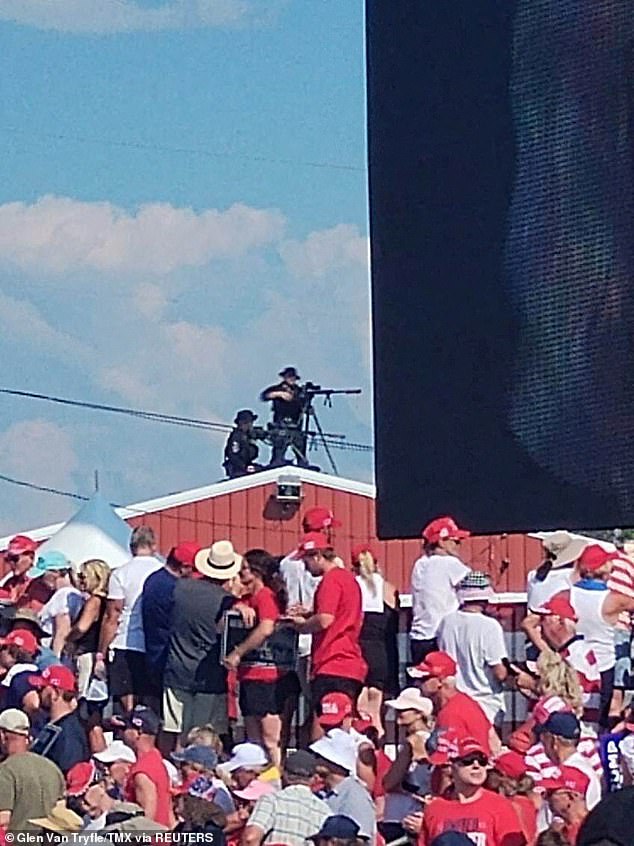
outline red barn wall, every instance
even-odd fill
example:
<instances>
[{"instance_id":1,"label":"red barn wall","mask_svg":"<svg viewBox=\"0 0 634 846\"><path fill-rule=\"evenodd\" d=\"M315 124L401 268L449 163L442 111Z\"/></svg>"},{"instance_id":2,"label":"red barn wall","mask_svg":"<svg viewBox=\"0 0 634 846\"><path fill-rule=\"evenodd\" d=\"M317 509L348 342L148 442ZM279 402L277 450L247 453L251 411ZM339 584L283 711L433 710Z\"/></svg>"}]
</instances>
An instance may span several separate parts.
<instances>
[{"instance_id":1,"label":"red barn wall","mask_svg":"<svg viewBox=\"0 0 634 846\"><path fill-rule=\"evenodd\" d=\"M276 483L258 486L128 519L131 525L145 524L152 526L158 535L161 550L165 553L179 541L194 540L205 546L218 539L230 539L239 551L261 546L274 554L283 554L294 549L301 534L301 514L308 508L317 504L331 509L343 525L333 533L336 549L345 560L349 559L351 546L362 541L371 541L376 547L385 574L401 592L409 592L409 582L412 563L420 553L421 543L415 540L379 542L375 535L375 501L363 495L341 491L304 482L302 486L303 499L300 509L289 505L285 509L275 501ZM476 569L490 572L498 592L517 592L525 590L527 572L541 562L541 543L522 534L470 538L463 544L462 558Z\"/></svg>"}]
</instances>

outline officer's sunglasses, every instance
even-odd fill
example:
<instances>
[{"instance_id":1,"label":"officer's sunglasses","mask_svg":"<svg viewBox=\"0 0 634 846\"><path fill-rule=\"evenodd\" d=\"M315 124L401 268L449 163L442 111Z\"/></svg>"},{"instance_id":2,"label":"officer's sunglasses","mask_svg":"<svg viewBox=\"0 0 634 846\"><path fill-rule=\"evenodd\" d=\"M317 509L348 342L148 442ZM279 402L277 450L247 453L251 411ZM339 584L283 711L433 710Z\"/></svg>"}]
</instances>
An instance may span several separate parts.
<instances>
[{"instance_id":1,"label":"officer's sunglasses","mask_svg":"<svg viewBox=\"0 0 634 846\"><path fill-rule=\"evenodd\" d=\"M488 763L488 758L484 754L480 753L474 753L457 760L457 764L460 766L465 767L471 766L476 763L482 767L486 767Z\"/></svg>"}]
</instances>

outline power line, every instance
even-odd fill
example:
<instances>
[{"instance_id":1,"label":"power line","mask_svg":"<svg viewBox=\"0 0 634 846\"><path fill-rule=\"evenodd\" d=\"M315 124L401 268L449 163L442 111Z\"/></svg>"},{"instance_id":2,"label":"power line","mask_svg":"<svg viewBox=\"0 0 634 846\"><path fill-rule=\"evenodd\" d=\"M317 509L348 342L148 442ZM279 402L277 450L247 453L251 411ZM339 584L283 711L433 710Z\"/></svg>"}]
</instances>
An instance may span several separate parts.
<instances>
[{"instance_id":1,"label":"power line","mask_svg":"<svg viewBox=\"0 0 634 846\"><path fill-rule=\"evenodd\" d=\"M0 394L22 398L32 399L71 407L84 408L97 411L119 414L143 420L195 429L215 432L228 433L233 427L229 424L195 418L173 415L144 410L71 399L45 394L21 390L5 388L0 388ZM373 450L371 445L345 441L325 435L325 441L329 447L343 450L361 452L369 452Z\"/></svg>"},{"instance_id":2,"label":"power line","mask_svg":"<svg viewBox=\"0 0 634 846\"><path fill-rule=\"evenodd\" d=\"M57 133L35 132L11 126L0 127L0 132L17 136L29 136L46 140L53 140L91 145L98 145L171 154L195 156L218 159L231 159L260 164L270 164L301 167L349 172L366 173L366 168L356 165L323 161L299 160L246 154L230 151L215 151L202 148L176 147L154 143L125 140L96 138Z\"/></svg>"},{"instance_id":3,"label":"power line","mask_svg":"<svg viewBox=\"0 0 634 846\"><path fill-rule=\"evenodd\" d=\"M214 521L200 517L189 517L179 514L171 514L165 511L150 511L138 509L128 505L124 505L114 502L108 503L112 508L126 510L126 519L134 519L138 517L150 517L155 516L160 519L175 520L181 523L193 523L197 525L208 526L215 529L219 526L228 526L230 521ZM89 501L90 497L73 492L21 480L4 474L0 474L0 481L5 483L34 491L85 502ZM243 523L236 523L231 520L231 528L239 530L261 531L262 526Z\"/></svg>"}]
</instances>

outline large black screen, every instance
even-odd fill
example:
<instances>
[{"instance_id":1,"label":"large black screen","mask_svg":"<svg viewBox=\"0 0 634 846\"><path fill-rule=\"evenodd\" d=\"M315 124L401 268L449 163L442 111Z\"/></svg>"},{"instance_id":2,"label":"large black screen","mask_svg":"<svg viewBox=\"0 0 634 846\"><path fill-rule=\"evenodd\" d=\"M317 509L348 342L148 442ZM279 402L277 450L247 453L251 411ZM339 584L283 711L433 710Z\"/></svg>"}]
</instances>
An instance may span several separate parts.
<instances>
[{"instance_id":1,"label":"large black screen","mask_svg":"<svg viewBox=\"0 0 634 846\"><path fill-rule=\"evenodd\" d=\"M367 0L368 106L378 508L380 537L414 537L429 518L449 512L475 532L521 531L542 528L599 528L634 525L634 263L633 102L633 3L626 0Z\"/></svg>"}]
</instances>

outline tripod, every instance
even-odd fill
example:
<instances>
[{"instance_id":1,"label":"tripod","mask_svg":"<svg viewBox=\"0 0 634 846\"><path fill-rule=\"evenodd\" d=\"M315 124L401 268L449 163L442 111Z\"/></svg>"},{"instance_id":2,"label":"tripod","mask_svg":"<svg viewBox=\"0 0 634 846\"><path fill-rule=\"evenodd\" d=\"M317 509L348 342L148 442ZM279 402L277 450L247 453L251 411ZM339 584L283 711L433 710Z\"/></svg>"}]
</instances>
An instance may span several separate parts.
<instances>
[{"instance_id":1,"label":"tripod","mask_svg":"<svg viewBox=\"0 0 634 846\"><path fill-rule=\"evenodd\" d=\"M308 437L314 438L319 437L334 474L339 475L337 466L329 446L324 432L313 404L314 394L308 396L304 411L303 432L306 439L306 443L308 443ZM312 432L310 428L311 418L315 425L317 432ZM333 404L328 396L325 401L330 406ZM303 460L307 462L307 457L303 456Z\"/></svg>"},{"instance_id":2,"label":"tripod","mask_svg":"<svg viewBox=\"0 0 634 846\"><path fill-rule=\"evenodd\" d=\"M326 438L331 438L335 437L345 439L345 436L328 435L324 432L313 404L314 396L324 396L324 406L332 408L332 396L338 394L352 395L361 394L361 389L344 389L340 390L328 389L323 389L319 386L314 386L310 382L305 389L305 397L304 416L302 426L305 443L308 443L308 437L320 440L330 464L334 475L339 475L338 469ZM310 430L311 419L314 423L316 432ZM307 462L306 456L302 456L303 460Z\"/></svg>"}]
</instances>

